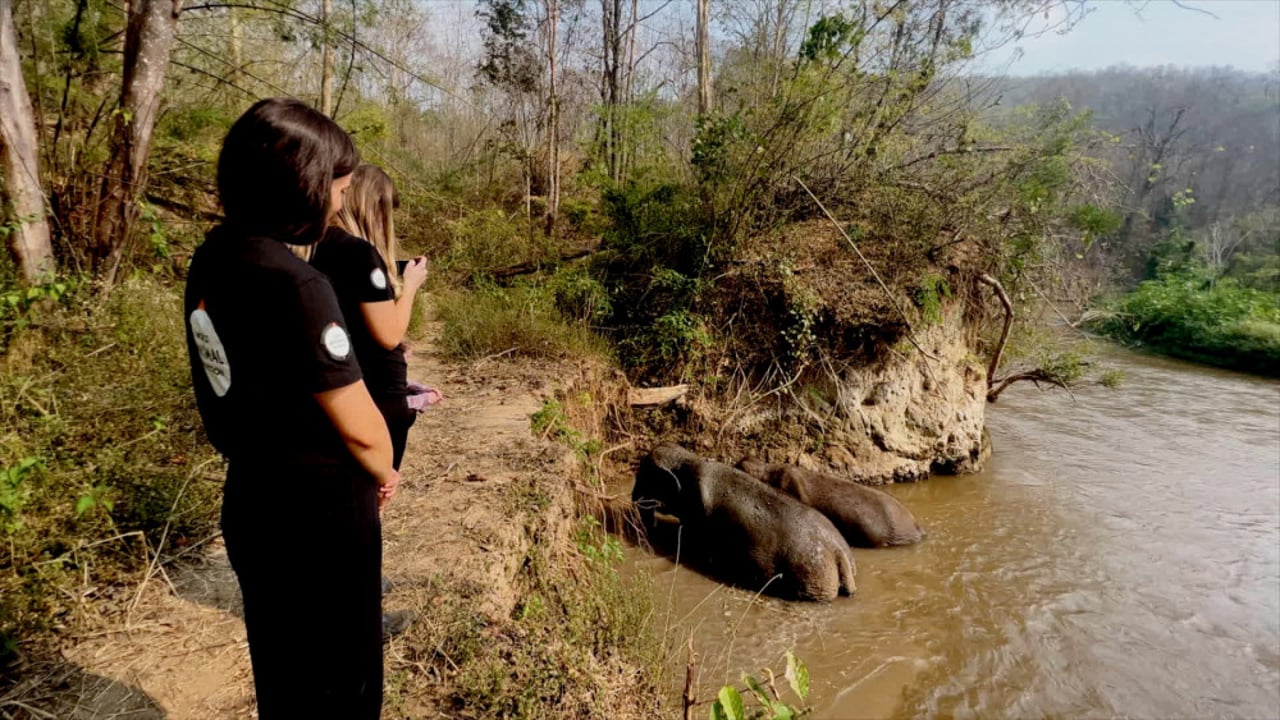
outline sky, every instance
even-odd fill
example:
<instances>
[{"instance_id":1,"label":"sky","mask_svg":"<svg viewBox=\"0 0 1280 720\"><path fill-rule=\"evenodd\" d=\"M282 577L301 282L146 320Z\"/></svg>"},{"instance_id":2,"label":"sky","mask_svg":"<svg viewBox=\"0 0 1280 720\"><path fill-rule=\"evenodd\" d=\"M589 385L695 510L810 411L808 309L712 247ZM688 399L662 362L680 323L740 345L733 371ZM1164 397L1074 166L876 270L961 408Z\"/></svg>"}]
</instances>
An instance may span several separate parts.
<instances>
[{"instance_id":1,"label":"sky","mask_svg":"<svg viewBox=\"0 0 1280 720\"><path fill-rule=\"evenodd\" d=\"M1275 69L1280 60L1280 0L1181 0L1184 6L1212 12L1216 18L1195 10L1181 8L1168 0L1128 2L1121 0L1094 0L1088 4L1095 9L1065 34L1050 32L1018 42L1023 54L1007 68L1008 74L1030 75L1075 69L1092 70L1121 64L1141 67L1161 65L1194 66L1232 66L1241 70L1261 72ZM994 54L991 63L1004 66L1012 57L1012 47ZM1058 19L1051 16L1041 27Z\"/></svg>"}]
</instances>

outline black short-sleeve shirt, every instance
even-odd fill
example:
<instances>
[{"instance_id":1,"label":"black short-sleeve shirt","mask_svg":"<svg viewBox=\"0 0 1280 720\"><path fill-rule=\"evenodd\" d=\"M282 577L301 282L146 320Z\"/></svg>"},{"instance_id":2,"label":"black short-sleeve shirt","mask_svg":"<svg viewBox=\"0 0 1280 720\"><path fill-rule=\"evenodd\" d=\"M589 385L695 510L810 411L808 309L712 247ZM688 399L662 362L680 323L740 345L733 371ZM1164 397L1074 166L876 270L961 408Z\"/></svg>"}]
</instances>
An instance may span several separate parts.
<instances>
[{"instance_id":1,"label":"black short-sleeve shirt","mask_svg":"<svg viewBox=\"0 0 1280 720\"><path fill-rule=\"evenodd\" d=\"M365 303L393 301L395 297L385 262L371 243L332 226L316 247L311 260L312 265L328 277L337 295L339 305L350 329L355 352L371 395L378 402L393 401L402 402L407 393L407 367L402 344L388 351L375 340L369 329L360 306Z\"/></svg>"},{"instance_id":2,"label":"black short-sleeve shirt","mask_svg":"<svg viewBox=\"0 0 1280 720\"><path fill-rule=\"evenodd\" d=\"M280 241L262 237L247 237L221 228L214 230L194 254L184 297L189 356L196 398L208 434L216 449L230 458L340 462L350 459L350 452L313 395L352 384L362 377L348 330L328 278L297 257Z\"/></svg>"}]
</instances>

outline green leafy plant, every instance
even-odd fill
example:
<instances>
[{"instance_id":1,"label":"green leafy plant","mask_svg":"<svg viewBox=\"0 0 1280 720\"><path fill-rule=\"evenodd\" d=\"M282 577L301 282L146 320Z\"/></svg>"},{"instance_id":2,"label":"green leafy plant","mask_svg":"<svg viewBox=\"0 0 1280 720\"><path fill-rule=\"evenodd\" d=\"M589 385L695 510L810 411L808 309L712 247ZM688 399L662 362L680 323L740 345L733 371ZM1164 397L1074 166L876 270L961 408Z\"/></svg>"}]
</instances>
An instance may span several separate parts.
<instances>
[{"instance_id":1,"label":"green leafy plant","mask_svg":"<svg viewBox=\"0 0 1280 720\"><path fill-rule=\"evenodd\" d=\"M787 651L785 677L792 692L799 701L799 707L783 700L777 689L773 672L766 669L768 689L753 675L743 675L744 691L732 685L722 686L710 708L709 717L714 720L791 720L808 715L812 711L805 705L810 691L809 675L806 666L794 653ZM748 707L743 695L754 700L755 707Z\"/></svg>"},{"instance_id":2,"label":"green leafy plant","mask_svg":"<svg viewBox=\"0 0 1280 720\"><path fill-rule=\"evenodd\" d=\"M1214 281L1200 269L1193 267L1144 282L1133 292L1109 303L1109 311L1093 323L1093 328L1118 339L1142 344L1163 353L1203 362L1273 375L1280 371L1280 296L1245 286L1232 277Z\"/></svg>"},{"instance_id":3,"label":"green leafy plant","mask_svg":"<svg viewBox=\"0 0 1280 720\"><path fill-rule=\"evenodd\" d=\"M42 460L37 457L26 457L13 466L4 469L0 474L0 529L7 533L11 533L21 528L22 524L21 511L30 495L30 488L25 485L27 478L39 470Z\"/></svg>"},{"instance_id":4,"label":"green leafy plant","mask_svg":"<svg viewBox=\"0 0 1280 720\"><path fill-rule=\"evenodd\" d=\"M952 295L952 291L945 277L930 273L925 276L915 290L914 297L915 302L927 322L933 326L942 323L942 307L944 299L949 299Z\"/></svg>"}]
</instances>

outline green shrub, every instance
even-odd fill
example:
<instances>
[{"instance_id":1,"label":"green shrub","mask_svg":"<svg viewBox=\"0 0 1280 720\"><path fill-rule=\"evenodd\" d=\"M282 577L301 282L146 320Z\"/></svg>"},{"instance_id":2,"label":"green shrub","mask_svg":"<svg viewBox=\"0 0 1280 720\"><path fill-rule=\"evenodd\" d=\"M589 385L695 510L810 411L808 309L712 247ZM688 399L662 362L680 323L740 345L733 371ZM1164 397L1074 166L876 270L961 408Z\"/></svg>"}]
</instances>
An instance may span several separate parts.
<instances>
[{"instance_id":1,"label":"green shrub","mask_svg":"<svg viewBox=\"0 0 1280 720\"><path fill-rule=\"evenodd\" d=\"M548 287L553 294L556 308L566 317L582 323L597 325L606 320L612 313L612 305L608 291L602 283L591 275L587 269L579 267L560 270L548 282Z\"/></svg>"},{"instance_id":2,"label":"green shrub","mask_svg":"<svg viewBox=\"0 0 1280 720\"><path fill-rule=\"evenodd\" d=\"M153 554L209 535L216 526L222 477L214 453L205 440L192 396L178 289L145 277L124 283L104 302L86 287L60 280L66 291L26 307L20 316L6 315L6 343L0 362L0 512L0 642L11 649L20 642L34 642L69 610L67 598L79 597L82 583L109 583L144 562L143 541Z\"/></svg>"},{"instance_id":3,"label":"green shrub","mask_svg":"<svg viewBox=\"0 0 1280 720\"><path fill-rule=\"evenodd\" d=\"M508 214L500 208L494 207L467 213L461 218L448 224L450 244L442 265L445 270L471 277L483 277L496 270L525 262L532 262L548 256L552 248L542 231L534 229L522 214Z\"/></svg>"},{"instance_id":4,"label":"green shrub","mask_svg":"<svg viewBox=\"0 0 1280 720\"><path fill-rule=\"evenodd\" d=\"M604 342L582 323L566 319L557 308L554 294L546 285L521 284L507 288L485 284L469 290L446 291L438 294L436 312L443 325L439 346L447 355L459 359L474 359L502 353L551 358L605 353Z\"/></svg>"},{"instance_id":5,"label":"green shrub","mask_svg":"<svg viewBox=\"0 0 1280 720\"><path fill-rule=\"evenodd\" d=\"M1230 278L1213 281L1198 272L1187 271L1143 282L1135 291L1111 303L1111 313L1094 324L1098 330L1118 339L1140 343L1162 353L1211 364L1274 375L1280 372L1280 295L1246 287Z\"/></svg>"},{"instance_id":6,"label":"green shrub","mask_svg":"<svg viewBox=\"0 0 1280 720\"><path fill-rule=\"evenodd\" d=\"M467 620L474 615L464 612L458 619L444 618L435 624L455 630L437 642L456 665L457 681L453 699L462 717L510 718L643 716L637 711L645 699L656 696L649 679L655 676L662 658L661 642L650 621L653 613L653 586L646 574L624 577L617 571L623 560L621 541L605 533L593 518L583 517L573 535L575 549L556 552L540 538L533 541L520 574L521 596L511 616L511 625L497 637L486 635L483 621ZM619 661L645 672L621 686L608 670ZM606 699L621 696L633 704L626 708L606 705ZM548 490L532 486L517 490L543 498ZM525 531L537 533L545 529L529 526Z\"/></svg>"}]
</instances>

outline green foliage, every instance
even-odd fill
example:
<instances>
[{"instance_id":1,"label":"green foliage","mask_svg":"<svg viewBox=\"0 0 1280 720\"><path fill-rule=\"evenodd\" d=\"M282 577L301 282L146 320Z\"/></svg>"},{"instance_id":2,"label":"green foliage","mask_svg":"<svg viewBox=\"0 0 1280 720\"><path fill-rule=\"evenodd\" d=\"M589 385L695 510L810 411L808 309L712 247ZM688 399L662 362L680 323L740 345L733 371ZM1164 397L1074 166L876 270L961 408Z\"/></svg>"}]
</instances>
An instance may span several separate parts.
<instances>
[{"instance_id":1,"label":"green foliage","mask_svg":"<svg viewBox=\"0 0 1280 720\"><path fill-rule=\"evenodd\" d=\"M555 306L564 317L576 322L588 325L598 325L607 320L613 311L610 296L604 285L585 268L577 267L559 271L547 281L547 285L554 298Z\"/></svg>"},{"instance_id":2,"label":"green foliage","mask_svg":"<svg viewBox=\"0 0 1280 720\"><path fill-rule=\"evenodd\" d=\"M1123 217L1116 211L1087 203L1076 208L1069 213L1067 219L1070 226L1082 233L1084 249L1088 249L1098 238L1110 235L1118 231L1123 226Z\"/></svg>"},{"instance_id":3,"label":"green foliage","mask_svg":"<svg viewBox=\"0 0 1280 720\"><path fill-rule=\"evenodd\" d=\"M1124 379L1124 375L1123 371L1117 369L1114 369L1103 372L1099 381L1105 387L1113 389L1120 387Z\"/></svg>"},{"instance_id":4,"label":"green foliage","mask_svg":"<svg viewBox=\"0 0 1280 720\"><path fill-rule=\"evenodd\" d=\"M76 282L64 279L55 279L40 284L23 287L12 284L0 290L0 350L5 350L15 333L26 329L30 326L34 312L40 304L55 305L64 300L69 292L79 287Z\"/></svg>"},{"instance_id":5,"label":"green foliage","mask_svg":"<svg viewBox=\"0 0 1280 720\"><path fill-rule=\"evenodd\" d=\"M704 184L715 184L728 180L734 169L732 151L748 137L748 131L742 115L737 113L723 116L707 115L699 116L697 130L692 143L692 163L698 174L700 181Z\"/></svg>"},{"instance_id":6,"label":"green foliage","mask_svg":"<svg viewBox=\"0 0 1280 720\"><path fill-rule=\"evenodd\" d=\"M1175 225L1164 237L1153 246L1146 262L1146 279L1152 279L1190 272L1197 273L1194 260L1195 242L1179 225Z\"/></svg>"},{"instance_id":7,"label":"green foliage","mask_svg":"<svg viewBox=\"0 0 1280 720\"><path fill-rule=\"evenodd\" d=\"M554 249L541 231L535 232L528 219L518 214L511 214L498 207L491 207L470 212L447 224L450 240L449 246L440 264L441 269L473 278L483 277L496 270L526 262L535 262L548 256Z\"/></svg>"},{"instance_id":8,"label":"green foliage","mask_svg":"<svg viewBox=\"0 0 1280 720\"><path fill-rule=\"evenodd\" d=\"M662 649L650 620L653 609L651 580L644 574L625 579L617 570L623 558L620 541L604 532L592 517L581 518L573 534L573 548L561 554L541 537L543 523L531 518L525 532L535 533L521 575L522 595L512 614L514 629L494 639L485 634L483 621L438 623L439 627L466 630L464 637L446 638L439 643L459 670L455 702L473 716L517 718L611 716L613 709L601 703L606 677L601 671L622 660L655 673ZM633 678L626 697L637 697ZM523 491L544 495L547 489L527 488Z\"/></svg>"},{"instance_id":9,"label":"green foliage","mask_svg":"<svg viewBox=\"0 0 1280 720\"><path fill-rule=\"evenodd\" d=\"M571 449L579 461L580 471L587 477L597 481L595 460L604 448L600 438L586 436L572 424L565 406L559 400L549 399L530 417L531 429L535 435L561 443ZM588 394L584 394L575 399L579 405L590 406L592 400Z\"/></svg>"},{"instance_id":10,"label":"green foliage","mask_svg":"<svg viewBox=\"0 0 1280 720\"><path fill-rule=\"evenodd\" d=\"M172 251L166 229L159 219L157 215L155 206L145 202L139 202L139 219L143 226L143 231L148 245L156 259L167 259L171 257Z\"/></svg>"},{"instance_id":11,"label":"green foliage","mask_svg":"<svg viewBox=\"0 0 1280 720\"><path fill-rule=\"evenodd\" d=\"M817 62L833 63L842 56L857 47L865 36L865 32L860 22L841 15L823 16L808 30L808 34L801 46L798 54L801 61L810 63Z\"/></svg>"},{"instance_id":12,"label":"green foliage","mask_svg":"<svg viewBox=\"0 0 1280 720\"><path fill-rule=\"evenodd\" d=\"M561 402L549 398L531 417L531 429L534 434L564 443L575 441L581 438L581 434L570 425Z\"/></svg>"},{"instance_id":13,"label":"green foliage","mask_svg":"<svg viewBox=\"0 0 1280 720\"><path fill-rule=\"evenodd\" d=\"M598 520L592 516L584 516L579 522L579 526L574 538L579 552L592 563L601 567L611 573L616 573L616 569L625 559L621 542L616 536L604 532Z\"/></svg>"},{"instance_id":14,"label":"green foliage","mask_svg":"<svg viewBox=\"0 0 1280 720\"><path fill-rule=\"evenodd\" d=\"M29 484L24 485L28 476L36 474L40 470L41 458L27 457L21 459L18 463L0 472L0 532L13 533L22 527L21 512L31 492Z\"/></svg>"},{"instance_id":15,"label":"green foliage","mask_svg":"<svg viewBox=\"0 0 1280 720\"><path fill-rule=\"evenodd\" d=\"M80 583L108 584L135 571L143 556L139 551L143 537L152 549L170 553L176 544L207 538L216 526L221 484L214 453L204 439L191 390L179 291L148 278L123 282L105 302L87 286L61 280L44 287L52 302L27 304L18 319L6 314L7 347L0 357L0 536L0 607L0 639L7 643L34 641L70 608L66 604L83 593ZM8 288L5 295L27 291Z\"/></svg>"},{"instance_id":16,"label":"green foliage","mask_svg":"<svg viewBox=\"0 0 1280 720\"><path fill-rule=\"evenodd\" d=\"M545 285L523 283L512 287L481 284L470 290L443 291L436 297L436 315L443 324L439 347L448 355L458 359L475 359L502 353L534 357L558 358L576 356L601 355L605 353L603 341L581 322L566 319L557 308L555 294Z\"/></svg>"},{"instance_id":17,"label":"green foliage","mask_svg":"<svg viewBox=\"0 0 1280 720\"><path fill-rule=\"evenodd\" d=\"M696 307L709 284L703 278L712 267L711 228L692 189L669 184L645 189L633 183L626 188L605 192L606 207L614 223L603 239L602 251L595 270L610 294L611 315L609 322L620 350L619 357L629 369L640 374L679 374L713 342Z\"/></svg>"},{"instance_id":18,"label":"green foliage","mask_svg":"<svg viewBox=\"0 0 1280 720\"><path fill-rule=\"evenodd\" d=\"M807 668L797 656L787 651L785 677L792 692L799 701L799 706L784 702L777 691L773 671L766 670L771 694L758 679L751 675L743 675L743 682L746 695L754 700L756 707L748 707L744 701L744 692L731 684L721 687L709 711L710 720L789 720L806 716L812 711L804 705L809 696L810 688Z\"/></svg>"},{"instance_id":19,"label":"green foliage","mask_svg":"<svg viewBox=\"0 0 1280 720\"><path fill-rule=\"evenodd\" d=\"M1202 272L1190 269L1144 282L1133 292L1110 303L1110 313L1094 324L1098 330L1115 338L1145 345L1159 352L1202 362L1272 375L1280 371L1280 295L1246 287L1232 277L1213 281Z\"/></svg>"},{"instance_id":20,"label":"green foliage","mask_svg":"<svg viewBox=\"0 0 1280 720\"><path fill-rule=\"evenodd\" d=\"M926 275L914 293L914 300L926 322L932 325L942 324L942 308L944 300L951 298L952 294L950 286L945 277L933 273Z\"/></svg>"}]
</instances>

